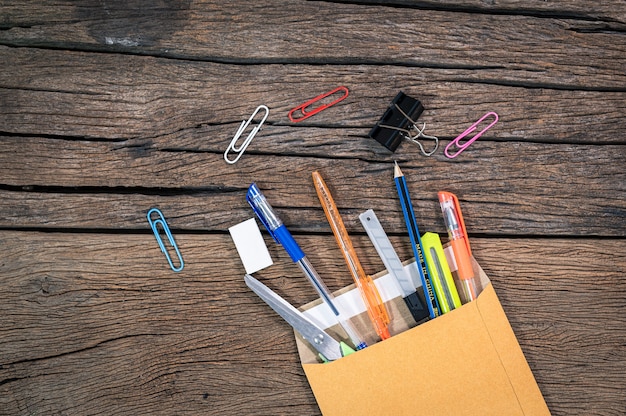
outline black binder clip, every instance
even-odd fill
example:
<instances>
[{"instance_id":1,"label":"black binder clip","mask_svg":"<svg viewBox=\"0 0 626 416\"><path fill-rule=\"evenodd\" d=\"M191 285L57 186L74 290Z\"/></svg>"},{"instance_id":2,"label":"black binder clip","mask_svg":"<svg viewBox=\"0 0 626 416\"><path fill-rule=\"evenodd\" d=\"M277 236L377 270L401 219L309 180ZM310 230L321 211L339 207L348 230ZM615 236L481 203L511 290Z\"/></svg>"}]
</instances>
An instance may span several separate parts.
<instances>
[{"instance_id":1,"label":"black binder clip","mask_svg":"<svg viewBox=\"0 0 626 416\"><path fill-rule=\"evenodd\" d=\"M409 96L400 91L392 101L390 106L383 115L379 122L372 128L368 135L393 152L398 148L403 138L405 138L417 144L424 155L430 156L437 150L439 138L423 134L425 127L425 122L421 129L416 125L416 121L425 109L420 101ZM435 148L430 152L426 152L418 139L423 138L435 140Z\"/></svg>"}]
</instances>

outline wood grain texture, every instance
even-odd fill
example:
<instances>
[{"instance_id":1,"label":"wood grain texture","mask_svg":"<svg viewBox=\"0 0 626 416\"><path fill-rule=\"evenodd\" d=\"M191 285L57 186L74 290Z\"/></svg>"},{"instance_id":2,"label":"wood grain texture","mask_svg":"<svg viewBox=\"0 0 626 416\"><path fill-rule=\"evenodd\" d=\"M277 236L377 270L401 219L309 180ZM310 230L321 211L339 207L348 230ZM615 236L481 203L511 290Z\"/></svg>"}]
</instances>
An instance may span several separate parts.
<instances>
[{"instance_id":1,"label":"wood grain texture","mask_svg":"<svg viewBox=\"0 0 626 416\"><path fill-rule=\"evenodd\" d=\"M266 65L240 66L123 55L0 47L4 59L0 63L0 105L3 121L1 131L18 134L42 134L73 138L92 138L118 140L130 139L157 140L162 137L194 139L194 148L205 148L214 140L232 138L241 120L248 118L258 104L265 104L271 109L267 124L277 127L288 126L302 138L316 133L304 129L296 130L286 116L289 110L307 99L343 84L351 90L350 96L340 104L296 126L299 128L313 126L351 128L334 132L330 136L365 136L382 115L399 89L420 99L427 110L419 120L427 123L427 132L442 138L454 138L487 111L497 111L506 127L491 130L484 139L550 142L623 143L621 132L625 129L626 91L587 91L507 85L489 82L476 77L481 71L458 69L419 69L393 66L347 65L312 66L308 65ZM621 68L610 77L622 76ZM221 79L229 79L228 83L215 83ZM166 147L176 149L176 145L170 142ZM103 78L104 82L94 82L95 77Z\"/></svg>"},{"instance_id":2,"label":"wood grain texture","mask_svg":"<svg viewBox=\"0 0 626 416\"><path fill-rule=\"evenodd\" d=\"M540 0L523 1L515 0L493 1L471 0L458 0L447 2L442 2L434 0L391 0L383 2L379 0L358 0L359 4L384 5L395 7L409 7L421 9L447 10L453 11L464 10L472 12L518 15L528 15L540 17L549 17L554 18L566 16L582 20L597 20L616 23L626 23L626 9L623 3L618 1L603 2L590 7L584 2L548 2ZM358 3L353 0L332 0L333 2L350 3Z\"/></svg>"},{"instance_id":3,"label":"wood grain texture","mask_svg":"<svg viewBox=\"0 0 626 416\"><path fill-rule=\"evenodd\" d=\"M263 415L320 414L298 360L292 330L243 285L243 269L226 228L253 216L244 198L247 185L256 180L332 291L352 283L311 184L311 171L319 169L331 188L367 273L384 268L356 217L368 208L375 209L401 259L413 257L391 176L394 160L405 172L421 231L445 233L435 192L446 189L459 195L476 257L491 279L552 415L621 416L626 412L626 322L622 313L626 304L626 72L626 7L623 1L600 2L490 1L473 0L313 1L102 0L37 2L0 0L0 357L0 415L258 414ZM501 120L457 160L445 159L441 149L430 159L406 142L393 154L366 136L400 90L422 101L427 134L439 136L443 147L487 111L497 111ZM256 275L296 306L314 300L317 295L285 252L263 233L275 264ZM222 154L240 123L261 103L271 108L268 121L237 165L226 165ZM151 206L162 208L187 264L180 274L171 272L148 226L145 214ZM286 114L293 107L340 84L349 87L349 98L301 123L291 123Z\"/></svg>"},{"instance_id":4,"label":"wood grain texture","mask_svg":"<svg viewBox=\"0 0 626 416\"><path fill-rule=\"evenodd\" d=\"M620 64L625 52L622 40L624 25L624 4L615 4L611 18L552 19L530 16L493 13L428 10L293 0L279 1L259 1L252 4L237 2L149 2L153 8L140 1L94 1L74 7L67 4L46 19L50 4L28 2L12 3L4 25L8 29L0 32L0 42L6 45L122 52L235 63L358 63L447 68L466 68L489 74L500 82L547 84L582 88L596 87L623 88L625 75Z\"/></svg>"},{"instance_id":5,"label":"wood grain texture","mask_svg":"<svg viewBox=\"0 0 626 416\"><path fill-rule=\"evenodd\" d=\"M311 172L318 169L329 185L351 232L363 232L357 215L369 208L378 211L389 232L399 233L405 230L393 178L393 162L390 155L378 161L365 161L345 142L335 144L344 149L346 159L332 159L332 150L324 142L328 128L318 136L306 138L320 144L299 157L296 149L277 160L266 156L287 151L276 148L257 155L252 152L264 139L260 138L234 167L226 166L221 153L158 150L156 143L140 148L119 143L16 138L7 137L0 142L0 177L12 187L0 192L0 227L58 227L98 229L146 229L145 213L152 206L161 206L175 229L221 231L251 216L252 212L244 199L249 183L256 182L295 232L330 232L312 184ZM460 196L472 233L534 235L591 235L624 236L626 173L623 168L626 157L620 146L562 145L478 141L464 154L462 162L451 162L441 155L429 158L419 155L416 147L398 160L405 174L422 229L444 232L436 195L439 190L450 190ZM357 138L363 148L380 146L371 139Z\"/></svg>"},{"instance_id":6,"label":"wood grain texture","mask_svg":"<svg viewBox=\"0 0 626 416\"><path fill-rule=\"evenodd\" d=\"M571 1L566 3L537 0L510 0L485 2L481 0L457 0L444 2L433 0L390 0L386 1L376 0L332 0L327 3L367 4L373 6L403 7L428 10L455 11L463 10L469 12L491 14L528 15L547 18L569 17L582 20L597 20L609 23L626 23L626 9L620 0L608 0L590 7L585 2ZM3 0L0 4L3 9L3 27L19 26L24 27L47 23L58 23L77 10L85 15L102 12L98 9L107 9L110 19L160 15L167 11L175 15L190 9L223 10L232 9L238 5L228 1L215 4L209 1L196 1L192 4L188 1L162 1L158 4L162 7L150 7L156 3L131 1L121 2L111 1L107 2L83 1L79 5L69 2L49 2L43 1L36 4L25 2ZM46 10L45 17L40 12L44 6L55 6ZM289 2L295 5L303 6L299 3ZM281 2L272 2L277 6ZM319 2L310 1L314 4Z\"/></svg>"},{"instance_id":7,"label":"wood grain texture","mask_svg":"<svg viewBox=\"0 0 626 416\"><path fill-rule=\"evenodd\" d=\"M170 272L152 236L52 233L0 232L0 240L5 250L0 266L2 326L3 341L0 345L0 415L54 412L124 414L135 412L159 414L236 413L253 414L316 414L311 394L297 359L290 329L245 287L235 250L228 236L175 235L188 266L179 275ZM553 414L616 414L625 404L620 388L625 368L622 360L626 338L620 329L626 323L619 312L626 304L626 247L623 241L581 240L576 243L557 239L474 239L474 250L491 279ZM269 244L275 265L259 274L264 281L297 305L315 298L313 290L278 246ZM311 252L311 260L321 274L335 276L328 283L335 289L351 281L330 236L302 237L302 247L329 248ZM367 238L357 237L354 241L368 271L382 268ZM411 251L406 238L392 238L403 258ZM590 398L582 409L574 398L564 394L584 393ZM594 413L594 406L607 406L615 412ZM245 389L248 401L235 398ZM542 258L542 269L537 269L537 256ZM561 371L550 371L556 361ZM572 255L586 262L571 262ZM566 285L568 297L560 295ZM571 308L572 300L581 308Z\"/></svg>"}]
</instances>

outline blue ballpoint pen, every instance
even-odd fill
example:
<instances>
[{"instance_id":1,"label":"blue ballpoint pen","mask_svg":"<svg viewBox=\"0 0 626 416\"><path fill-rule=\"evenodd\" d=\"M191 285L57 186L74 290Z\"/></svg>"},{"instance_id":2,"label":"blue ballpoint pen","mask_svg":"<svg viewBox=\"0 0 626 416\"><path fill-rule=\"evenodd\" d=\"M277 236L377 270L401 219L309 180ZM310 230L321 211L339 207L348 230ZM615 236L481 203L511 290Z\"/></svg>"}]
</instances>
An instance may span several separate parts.
<instances>
[{"instance_id":1,"label":"blue ballpoint pen","mask_svg":"<svg viewBox=\"0 0 626 416\"><path fill-rule=\"evenodd\" d=\"M249 186L246 198L255 213L273 238L278 244L282 245L290 257L302 270L322 299L328 306L353 343L357 350L364 349L367 345L358 334L356 330L348 320L346 320L335 304L334 298L309 261L289 231L275 213L273 209L255 183Z\"/></svg>"}]
</instances>

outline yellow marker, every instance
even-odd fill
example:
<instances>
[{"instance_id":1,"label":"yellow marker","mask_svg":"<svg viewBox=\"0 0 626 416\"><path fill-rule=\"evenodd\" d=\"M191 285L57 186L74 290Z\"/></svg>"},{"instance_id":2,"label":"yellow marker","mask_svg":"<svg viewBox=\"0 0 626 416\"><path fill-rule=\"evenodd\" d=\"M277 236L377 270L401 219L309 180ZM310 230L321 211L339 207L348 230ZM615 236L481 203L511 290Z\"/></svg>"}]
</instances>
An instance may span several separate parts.
<instances>
[{"instance_id":1,"label":"yellow marker","mask_svg":"<svg viewBox=\"0 0 626 416\"><path fill-rule=\"evenodd\" d=\"M445 255L441 241L438 234L427 232L421 238L425 260L431 273L432 282L439 304L442 313L446 313L461 306L461 302L450 270Z\"/></svg>"}]
</instances>

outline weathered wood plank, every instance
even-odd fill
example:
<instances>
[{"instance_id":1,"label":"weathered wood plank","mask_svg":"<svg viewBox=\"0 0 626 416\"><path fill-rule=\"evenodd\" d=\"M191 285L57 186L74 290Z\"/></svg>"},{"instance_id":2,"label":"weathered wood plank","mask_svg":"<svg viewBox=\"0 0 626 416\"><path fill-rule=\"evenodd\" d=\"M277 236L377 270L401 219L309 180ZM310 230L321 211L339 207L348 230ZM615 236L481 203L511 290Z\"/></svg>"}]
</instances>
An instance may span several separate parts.
<instances>
[{"instance_id":1,"label":"weathered wood plank","mask_svg":"<svg viewBox=\"0 0 626 416\"><path fill-rule=\"evenodd\" d=\"M78 49L161 55L171 57L244 63L261 62L372 63L447 68L473 68L486 79L527 84L551 84L576 88L586 87L624 88L623 67L625 48L621 32L626 21L624 6L607 4L600 10L612 10L605 21L553 19L516 15L486 14L470 12L427 10L292 0L283 2L262 1L251 4L236 2L159 3L152 8L142 3L92 1L59 8L52 15L47 12L58 4L22 2L2 6L7 10L3 25L7 30L0 31L0 42L5 45ZM581 1L574 10L586 8Z\"/></svg>"},{"instance_id":2,"label":"weathered wood plank","mask_svg":"<svg viewBox=\"0 0 626 416\"><path fill-rule=\"evenodd\" d=\"M62 22L77 11L83 15L103 15L106 10L108 19L128 17L159 18L165 13L172 13L174 18L188 10L211 10L232 8L237 6L236 2L227 1L223 2L197 1L192 4L186 1L160 2L160 7L150 4L150 1L136 2L128 1L123 3L84 1L77 5L71 2L61 2L51 3L44 1L35 4L28 2L2 0L0 4L3 11L2 27L20 26L24 27ZM565 3L546 2L541 0L507 0L495 2L486 2L479 0L457 0L444 2L437 0L359 0L358 4L362 5L402 7L422 9L477 12L500 14L525 15L534 15L540 17L562 18L567 17L585 20L603 20L607 22L626 22L626 12L623 2L616 0L606 0L591 7L584 1L569 1ZM332 3L358 3L352 0L331 0ZM274 6L281 3L273 2ZM363 8L354 8L359 11Z\"/></svg>"},{"instance_id":3,"label":"weathered wood plank","mask_svg":"<svg viewBox=\"0 0 626 416\"><path fill-rule=\"evenodd\" d=\"M172 274L151 235L126 235L0 232L0 238L4 251L0 266L0 308L3 318L0 327L0 414L64 413L123 414L134 412L161 414L183 413L316 414L315 402L298 363L289 328L246 288L241 278L243 271L228 235L175 235L187 263L182 273ZM475 255L489 274L553 414L616 415L624 405L624 324L622 310L626 305L626 247L623 240L503 239L473 239ZM307 303L315 294L282 250L266 239L276 264L260 273L260 277L295 304ZM333 289L351 282L331 235L301 237L303 248L323 248L309 252L311 260ZM355 246L368 272L382 267L371 244L362 236L355 236ZM406 239L391 238L403 259L411 252ZM250 400L234 399L244 388ZM573 298L579 307L571 308Z\"/></svg>"},{"instance_id":4,"label":"weathered wood plank","mask_svg":"<svg viewBox=\"0 0 626 416\"><path fill-rule=\"evenodd\" d=\"M69 412L101 414L122 414L134 411L145 414L199 412L221 413L268 414L281 407L284 413L315 414L315 404L298 364L290 330L281 325L270 326L272 314L247 293L233 259L234 247L228 246L226 237L191 239L179 238L188 262L184 275L176 275L162 268L162 253L152 251L154 240L150 237L51 234L29 239L32 234L2 235L2 246L12 244L12 255L2 260L3 294L15 300L11 305L19 307L0 326L0 389L0 414ZM242 390L253 390L249 400L239 400ZM47 243L51 235L56 244ZM283 394L296 389L297 394ZM262 340L261 333L271 339ZM214 250L216 255L204 256ZM135 253L128 257L122 252Z\"/></svg>"},{"instance_id":5,"label":"weathered wood plank","mask_svg":"<svg viewBox=\"0 0 626 416\"><path fill-rule=\"evenodd\" d=\"M286 118L289 110L308 99L339 85L346 85L351 91L350 96L339 104L295 126L300 127L308 125L353 127L342 134L365 136L382 115L399 89L419 99L427 109L419 120L428 123L427 132L443 138L454 138L487 111L496 111L506 125L491 130L485 139L560 142L623 143L622 133L626 127L626 92L563 91L545 88L534 89L483 83L473 70L420 69L385 66L348 66L268 65L238 66L119 55L21 49L0 47L0 116L2 131L20 134L43 134L76 137L104 138L120 140L140 137L149 140L169 133L178 140L199 139L196 148L205 148L219 135L222 141L233 136L241 120L248 118L256 106L262 103L271 108L268 124L290 126L277 131L282 135L296 127ZM309 130L292 130L305 138ZM216 83L221 79L228 79L228 83Z\"/></svg>"},{"instance_id":6,"label":"weathered wood plank","mask_svg":"<svg viewBox=\"0 0 626 416\"><path fill-rule=\"evenodd\" d=\"M420 9L448 10L453 11L466 10L464 11L504 14L542 16L555 18L570 17L585 20L603 20L607 22L626 22L626 9L623 3L618 1L597 4L591 7L585 1L570 1L566 3L558 3L539 0L522 1L518 0L508 0L493 2L487 2L480 0L459 0L442 2L438 0L359 0L358 4L384 5L391 6L412 7ZM340 3L355 3L355 0L331 0Z\"/></svg>"},{"instance_id":7,"label":"weathered wood plank","mask_svg":"<svg viewBox=\"0 0 626 416\"><path fill-rule=\"evenodd\" d=\"M626 216L626 154L621 146L555 145L478 141L457 160L451 162L441 155L425 158L412 149L412 154L403 154L405 149L378 161L368 161L366 152L356 154L354 159L338 159L322 144L325 133L315 139L319 157L257 155L251 150L234 166L227 165L220 154L204 152L173 152L156 150L151 143L142 148L114 143L4 137L0 142L0 182L11 187L0 190L0 227L11 228L146 229L145 213L152 205L161 207L173 229L221 231L251 216L252 212L245 201L245 193L249 184L256 181L294 232L330 232L312 184L311 172L318 169L329 184L350 231L363 232L357 215L369 208L375 208L390 233L405 233L393 178L393 158L398 160L406 176L422 229L444 232L436 196L437 191L448 189L461 199L470 232L499 235L591 235L624 236ZM256 144L271 147L271 138L259 138ZM381 147L370 139L355 138L370 146ZM350 141L339 139L348 150L352 148Z\"/></svg>"}]
</instances>

